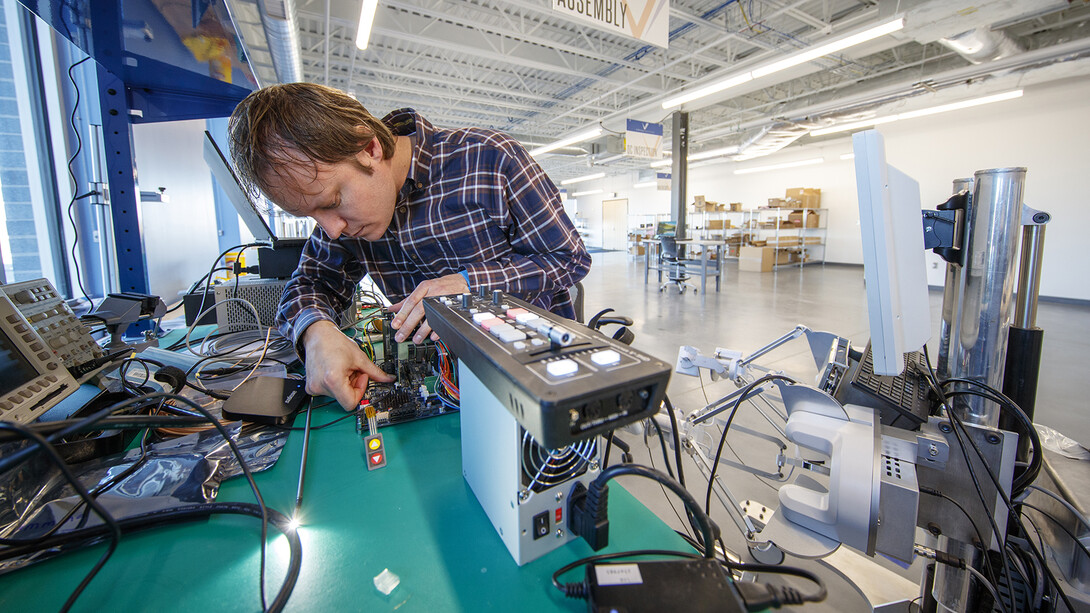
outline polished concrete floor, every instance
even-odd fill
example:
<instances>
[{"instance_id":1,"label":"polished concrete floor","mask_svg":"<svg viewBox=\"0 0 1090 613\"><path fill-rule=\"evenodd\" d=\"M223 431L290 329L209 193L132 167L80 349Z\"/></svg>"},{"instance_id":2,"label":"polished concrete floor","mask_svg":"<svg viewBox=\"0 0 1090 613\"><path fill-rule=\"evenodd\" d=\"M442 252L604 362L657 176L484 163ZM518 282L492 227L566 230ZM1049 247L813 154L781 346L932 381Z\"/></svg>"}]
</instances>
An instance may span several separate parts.
<instances>
[{"instance_id":1,"label":"polished concrete floor","mask_svg":"<svg viewBox=\"0 0 1090 613\"><path fill-rule=\"evenodd\" d=\"M830 265L780 269L774 273L738 272L736 263L726 262L721 291L716 292L711 277L707 293L660 291L654 272L645 286L643 262L619 252L595 253L592 270L584 281L586 318L607 307L634 319L635 347L673 364L681 345L690 345L709 356L719 347L750 353L800 324L849 338L855 345L864 346L869 335L862 267ZM1079 390L1084 372L1082 359L1090 350L1090 306L1041 302L1037 324L1046 332L1035 421L1052 427L1084 444L1090 444L1090 404ZM904 578L915 581L920 575L919 564L907 570L881 559L875 566L870 560L839 551L835 558L818 563L803 562L824 577L834 597L814 610L866 610L865 603L849 582L837 578L842 574L870 576L872 581L891 586ZM737 389L732 382L710 380L706 370L700 378L673 374L667 396L685 415ZM777 445L733 426L723 458L775 473ZM795 340L758 360L759 364L811 383L817 372L805 340ZM737 501L749 500L775 507L777 483L725 465L719 471ZM623 484L675 529L684 529L680 504L653 483L632 479ZM619 435L631 445L636 461L662 467L662 453L657 439L635 430ZM744 550L744 541L727 511L713 499L712 516L721 528L728 548ZM688 457L683 463L689 491L703 504L708 480ZM776 429L755 410L740 412L735 424L759 433L777 435ZM929 344L933 357L936 349L941 293L930 293L934 337ZM714 456L719 430L701 434L713 444L708 455Z\"/></svg>"}]
</instances>

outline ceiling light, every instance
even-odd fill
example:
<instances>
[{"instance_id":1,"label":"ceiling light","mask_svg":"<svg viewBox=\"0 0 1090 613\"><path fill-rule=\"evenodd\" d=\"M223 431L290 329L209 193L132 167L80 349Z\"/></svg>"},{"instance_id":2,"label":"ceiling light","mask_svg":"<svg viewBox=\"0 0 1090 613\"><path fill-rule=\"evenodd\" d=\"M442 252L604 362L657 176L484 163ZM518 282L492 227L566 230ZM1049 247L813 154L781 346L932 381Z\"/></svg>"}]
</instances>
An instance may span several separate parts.
<instances>
[{"instance_id":1,"label":"ceiling light","mask_svg":"<svg viewBox=\"0 0 1090 613\"><path fill-rule=\"evenodd\" d=\"M904 27L904 19L901 17L882 23L857 33L820 45L809 48L762 67L757 68L752 71L753 78L759 78L793 67L874 39L899 30Z\"/></svg>"},{"instance_id":2,"label":"ceiling light","mask_svg":"<svg viewBox=\"0 0 1090 613\"><path fill-rule=\"evenodd\" d=\"M689 155L688 158L691 161L695 161L728 155L734 155L740 153L740 147L736 146L732 146L705 151L698 153Z\"/></svg>"},{"instance_id":3,"label":"ceiling light","mask_svg":"<svg viewBox=\"0 0 1090 613\"><path fill-rule=\"evenodd\" d=\"M812 165L823 163L825 161L823 157L816 158L784 163L740 169L733 171L736 175L753 173Z\"/></svg>"},{"instance_id":4,"label":"ceiling light","mask_svg":"<svg viewBox=\"0 0 1090 613\"><path fill-rule=\"evenodd\" d=\"M854 153L848 153L844 154L840 154L839 159L844 160L850 160L854 159L855 155Z\"/></svg>"},{"instance_id":5,"label":"ceiling light","mask_svg":"<svg viewBox=\"0 0 1090 613\"><path fill-rule=\"evenodd\" d=\"M535 156L550 152L561 148L595 138L602 133L602 127L595 127L566 138L554 142L554 143L540 147L530 151L530 156Z\"/></svg>"},{"instance_id":6,"label":"ceiling light","mask_svg":"<svg viewBox=\"0 0 1090 613\"><path fill-rule=\"evenodd\" d=\"M661 102L662 109L669 109L746 83L754 79L766 76L822 57L874 39L904 28L904 18L897 18L882 23L857 33L845 36L829 42L809 48L741 74L736 74L682 95Z\"/></svg>"},{"instance_id":7,"label":"ceiling light","mask_svg":"<svg viewBox=\"0 0 1090 613\"><path fill-rule=\"evenodd\" d=\"M373 24L374 17L376 12L378 0L362 0L361 9L356 40L356 46L361 50L366 50L368 46L369 38Z\"/></svg>"},{"instance_id":8,"label":"ceiling light","mask_svg":"<svg viewBox=\"0 0 1090 613\"><path fill-rule=\"evenodd\" d=\"M650 163L648 167L655 168L659 168L666 167L672 165L672 158L668 158Z\"/></svg>"},{"instance_id":9,"label":"ceiling light","mask_svg":"<svg viewBox=\"0 0 1090 613\"><path fill-rule=\"evenodd\" d=\"M568 185L603 178L606 176L606 172L597 173L583 176L565 180L561 181L561 185Z\"/></svg>"},{"instance_id":10,"label":"ceiling light","mask_svg":"<svg viewBox=\"0 0 1090 613\"><path fill-rule=\"evenodd\" d=\"M603 193L605 191L602 189L597 189L595 190L590 190L581 192L577 192L570 195L573 197L578 197L591 195Z\"/></svg>"},{"instance_id":11,"label":"ceiling light","mask_svg":"<svg viewBox=\"0 0 1090 613\"><path fill-rule=\"evenodd\" d=\"M594 164L599 165L603 165L617 160L625 157L626 153L620 153L604 158L598 159L593 161Z\"/></svg>"},{"instance_id":12,"label":"ceiling light","mask_svg":"<svg viewBox=\"0 0 1090 613\"><path fill-rule=\"evenodd\" d=\"M915 118L997 102L1018 98L1023 95L1023 90L1018 90L937 106L888 116L875 118L814 130L808 133L812 136L821 136L838 132L854 130L860 128L865 128L906 119Z\"/></svg>"}]
</instances>

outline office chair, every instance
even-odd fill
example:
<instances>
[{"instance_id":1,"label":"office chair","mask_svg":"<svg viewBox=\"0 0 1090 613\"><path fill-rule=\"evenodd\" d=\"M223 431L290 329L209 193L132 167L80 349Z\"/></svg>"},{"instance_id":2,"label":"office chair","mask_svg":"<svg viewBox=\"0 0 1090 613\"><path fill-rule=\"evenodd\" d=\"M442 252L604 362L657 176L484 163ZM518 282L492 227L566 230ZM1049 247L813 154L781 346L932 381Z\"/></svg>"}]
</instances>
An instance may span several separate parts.
<instances>
[{"instance_id":1,"label":"office chair","mask_svg":"<svg viewBox=\"0 0 1090 613\"><path fill-rule=\"evenodd\" d=\"M697 287L686 282L690 278L685 269L685 265L680 256L675 236L664 235L659 237L659 243L660 247L659 258L660 267L666 264L667 274L667 281L660 286L660 292L671 286L675 286L680 294L684 294L686 287L692 287L694 294L698 291Z\"/></svg>"}]
</instances>

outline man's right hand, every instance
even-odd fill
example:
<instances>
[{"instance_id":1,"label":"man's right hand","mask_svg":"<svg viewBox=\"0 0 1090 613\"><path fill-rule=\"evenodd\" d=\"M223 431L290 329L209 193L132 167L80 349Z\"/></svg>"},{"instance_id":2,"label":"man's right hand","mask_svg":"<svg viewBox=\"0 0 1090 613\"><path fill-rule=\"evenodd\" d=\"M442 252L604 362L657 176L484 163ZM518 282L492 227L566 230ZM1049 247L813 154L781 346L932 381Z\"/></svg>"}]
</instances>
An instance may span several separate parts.
<instances>
[{"instance_id":1,"label":"man's right hand","mask_svg":"<svg viewBox=\"0 0 1090 613\"><path fill-rule=\"evenodd\" d=\"M347 411L356 410L366 390L369 380L388 382L394 379L371 361L356 344L342 333L332 322L323 320L309 326L303 334L303 346L305 351L306 393L313 395L325 395L334 398Z\"/></svg>"}]
</instances>

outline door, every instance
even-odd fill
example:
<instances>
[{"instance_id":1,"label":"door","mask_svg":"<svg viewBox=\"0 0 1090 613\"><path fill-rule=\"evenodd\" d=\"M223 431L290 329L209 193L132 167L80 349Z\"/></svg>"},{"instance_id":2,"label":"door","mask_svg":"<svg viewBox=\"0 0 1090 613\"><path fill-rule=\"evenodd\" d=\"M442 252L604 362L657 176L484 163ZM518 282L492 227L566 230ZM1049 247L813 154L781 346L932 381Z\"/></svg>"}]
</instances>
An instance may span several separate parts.
<instances>
[{"instance_id":1,"label":"door","mask_svg":"<svg viewBox=\"0 0 1090 613\"><path fill-rule=\"evenodd\" d=\"M603 233L602 244L604 250L624 250L627 246L627 235L628 199L614 199L612 200L603 200L602 204L603 226Z\"/></svg>"}]
</instances>

